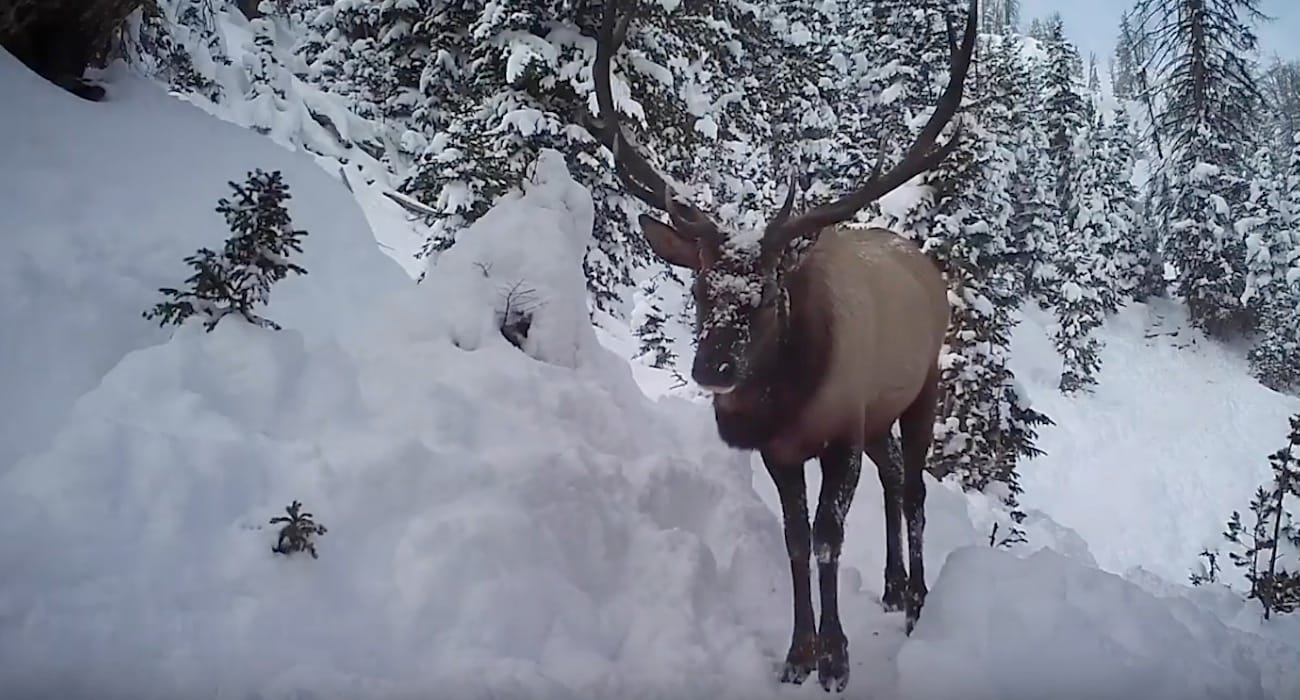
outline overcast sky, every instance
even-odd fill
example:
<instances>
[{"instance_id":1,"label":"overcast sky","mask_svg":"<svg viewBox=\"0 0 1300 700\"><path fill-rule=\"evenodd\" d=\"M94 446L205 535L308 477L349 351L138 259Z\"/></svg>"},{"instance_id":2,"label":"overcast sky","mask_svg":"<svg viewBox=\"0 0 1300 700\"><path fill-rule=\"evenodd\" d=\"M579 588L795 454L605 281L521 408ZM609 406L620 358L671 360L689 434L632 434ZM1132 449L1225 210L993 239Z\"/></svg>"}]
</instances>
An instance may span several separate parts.
<instances>
[{"instance_id":1,"label":"overcast sky","mask_svg":"<svg viewBox=\"0 0 1300 700\"><path fill-rule=\"evenodd\" d=\"M1135 4L1134 0L1021 0L1021 15L1025 27L1034 17L1044 17L1057 10L1063 17L1066 36L1078 46L1085 59L1090 51L1096 52L1101 66L1105 67L1113 49L1121 13ZM1259 10L1276 19L1256 28L1265 60L1270 60L1275 53L1283 58L1300 59L1300 3L1296 0L1259 0Z\"/></svg>"}]
</instances>

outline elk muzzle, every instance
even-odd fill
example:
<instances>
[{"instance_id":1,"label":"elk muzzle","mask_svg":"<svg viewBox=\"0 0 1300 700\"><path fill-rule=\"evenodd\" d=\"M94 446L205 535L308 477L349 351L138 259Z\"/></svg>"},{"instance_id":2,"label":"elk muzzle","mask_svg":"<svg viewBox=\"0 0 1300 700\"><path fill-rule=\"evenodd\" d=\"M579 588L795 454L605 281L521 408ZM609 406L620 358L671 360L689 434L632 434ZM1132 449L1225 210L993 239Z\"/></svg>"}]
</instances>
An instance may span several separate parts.
<instances>
[{"instance_id":1,"label":"elk muzzle","mask_svg":"<svg viewBox=\"0 0 1300 700\"><path fill-rule=\"evenodd\" d=\"M705 333L700 337L692 368L692 379L700 386L706 390L716 394L725 394L735 389L742 376L741 357L741 335L737 330L728 328L718 328Z\"/></svg>"}]
</instances>

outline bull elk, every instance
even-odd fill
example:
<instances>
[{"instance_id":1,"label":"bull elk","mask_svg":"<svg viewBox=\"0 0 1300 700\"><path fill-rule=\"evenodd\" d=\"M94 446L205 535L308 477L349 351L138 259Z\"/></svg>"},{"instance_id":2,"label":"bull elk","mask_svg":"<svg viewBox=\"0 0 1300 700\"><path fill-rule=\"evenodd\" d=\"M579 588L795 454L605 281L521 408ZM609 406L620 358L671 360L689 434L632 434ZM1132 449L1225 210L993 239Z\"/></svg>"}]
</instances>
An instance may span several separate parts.
<instances>
[{"instance_id":1,"label":"bull elk","mask_svg":"<svg viewBox=\"0 0 1300 700\"><path fill-rule=\"evenodd\" d=\"M643 214L638 222L653 252L669 264L694 270L697 348L692 367L692 380L712 393L716 426L721 439L735 449L758 450L779 494L793 586L793 634L780 680L800 684L815 670L824 689L844 690L849 678L848 646L837 608L838 562L843 543L844 521L858 483L863 451L876 464L883 491L886 544L882 606L891 611L904 610L909 635L927 596L923 559L925 487L922 474L932 439L939 389L938 358L949 322L946 282L935 264L914 243L886 229L842 226L866 205L940 163L954 148L960 132L936 148L937 137L958 109L976 38L977 0L972 0L960 46L949 24L950 80L930 119L897 166L882 173L879 159L863 185L837 199L794 216L795 180L792 176L784 203L760 234L742 235L721 228L696 207L676 201L665 180L630 143L620 127L611 92L611 60L629 29L631 12L619 19L619 0L606 0L593 71L599 117L592 130L613 153L618 177L630 194L668 215L668 224ZM803 464L816 456L824 477L810 533ZM816 551L821 609L820 629L815 627L810 584L810 555ZM902 470L890 455L890 433L896 421L900 429ZM906 513L909 564L904 570L900 530Z\"/></svg>"}]
</instances>

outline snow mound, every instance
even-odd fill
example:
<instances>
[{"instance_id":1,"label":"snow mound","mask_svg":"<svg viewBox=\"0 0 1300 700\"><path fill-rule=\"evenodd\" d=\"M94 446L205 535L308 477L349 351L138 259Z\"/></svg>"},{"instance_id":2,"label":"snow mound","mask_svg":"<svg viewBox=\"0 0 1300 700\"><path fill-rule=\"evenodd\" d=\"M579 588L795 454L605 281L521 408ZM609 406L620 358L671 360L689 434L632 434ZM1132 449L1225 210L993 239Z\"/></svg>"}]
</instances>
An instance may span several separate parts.
<instances>
[{"instance_id":1,"label":"snow mound","mask_svg":"<svg viewBox=\"0 0 1300 700\"><path fill-rule=\"evenodd\" d=\"M538 155L531 179L524 183L524 191L503 196L493 208L458 236L462 242L440 255L436 273L424 282L444 316L454 314L456 343L466 350L480 346L484 334L492 334L504 324L518 329L516 338L531 357L573 369L598 346L586 304L586 281L581 263L592 237L594 206L590 193L569 176L562 153L547 148Z\"/></svg>"},{"instance_id":2,"label":"snow mound","mask_svg":"<svg viewBox=\"0 0 1300 700\"><path fill-rule=\"evenodd\" d=\"M1262 641L1231 628L1206 611L1189 604L1174 606L1116 575L1089 568L1046 550L1021 558L987 548L965 548L950 555L928 599L925 611L908 643L899 654L900 695L911 700L944 700L957 697L979 700L1142 698L1146 700L1242 700L1294 696L1295 683L1266 692L1263 677L1273 678L1293 662L1292 654L1273 657L1266 674L1251 649Z\"/></svg>"},{"instance_id":3,"label":"snow mound","mask_svg":"<svg viewBox=\"0 0 1300 700\"><path fill-rule=\"evenodd\" d=\"M456 344L461 317L492 317L499 298L468 293L447 297L464 270L450 263L430 271L430 282L395 294L374 334L345 345L329 334L261 330L231 318L209 334L191 322L166 342L130 352L76 403L52 445L0 475L0 529L18 535L0 541L0 689L9 697L188 697L198 693L242 697L407 697L429 687L455 691L456 697L649 697L701 692L723 697L751 697L772 687L770 651L746 621L775 606L786 568L780 523L752 489L749 459L712 438L705 410L680 400L651 404L638 389L627 364L597 345L589 324L565 344L557 326L547 342L590 351L573 364L538 362L496 333L485 333L472 348ZM272 554L278 528L266 522L296 498L328 529L318 543L319 559ZM557 172L540 169L536 195L559 213L528 233L551 244L580 232L557 221L591 221ZM548 245L548 261L534 260L535 282L560 284L561 260L579 270L573 237L568 247ZM517 235L479 229L484 242ZM528 199L504 205L541 215ZM496 250L470 236L466 250ZM552 296L556 309L581 298ZM503 226L527 218L497 214Z\"/></svg>"},{"instance_id":4,"label":"snow mound","mask_svg":"<svg viewBox=\"0 0 1300 700\"><path fill-rule=\"evenodd\" d=\"M230 232L215 208L219 198L231 196L228 181L242 181L251 169L281 170L292 195L287 205L296 227L308 230L300 260L309 273L281 281L272 292L267 317L307 335L349 334L375 300L411 282L377 247L364 217L344 187L318 168L309 157L279 149L255 133L217 121L119 67L108 74L109 101L91 104L47 83L0 49L0 89L6 105L0 111L0 152L4 153L0 192L0 317L0 403L0 474L26 452L43 447L78 396L90 389L128 352L162 341L172 332L140 317L142 312L162 299L158 287L180 285L190 272L182 259L204 246L218 250Z\"/></svg>"}]
</instances>

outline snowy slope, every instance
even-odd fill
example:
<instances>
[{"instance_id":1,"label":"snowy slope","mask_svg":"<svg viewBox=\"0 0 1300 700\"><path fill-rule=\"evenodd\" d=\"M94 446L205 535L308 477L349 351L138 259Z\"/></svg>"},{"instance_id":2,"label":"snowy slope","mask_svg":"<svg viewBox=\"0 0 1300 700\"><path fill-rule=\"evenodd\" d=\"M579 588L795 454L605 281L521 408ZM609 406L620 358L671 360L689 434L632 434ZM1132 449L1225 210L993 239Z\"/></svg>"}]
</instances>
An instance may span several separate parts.
<instances>
[{"instance_id":1,"label":"snowy slope","mask_svg":"<svg viewBox=\"0 0 1300 700\"><path fill-rule=\"evenodd\" d=\"M217 121L165 94L158 86L119 70L112 77L111 100L92 104L52 87L0 49L0 80L5 97L0 119L0 333L0 472L26 451L47 439L77 397L89 389L129 351L160 341L170 333L139 315L161 299L157 287L179 285L191 272L182 259L204 245L218 249L230 232L215 209L218 199L230 195L229 180L242 181L251 168L281 169L293 197L287 203L295 225L308 231L303 260L309 274L289 279L275 289L268 317L309 334L347 334L377 297L410 282L375 246L366 221L346 189L305 156L266 146L268 142L251 131Z\"/></svg>"},{"instance_id":2,"label":"snowy slope","mask_svg":"<svg viewBox=\"0 0 1300 700\"><path fill-rule=\"evenodd\" d=\"M376 249L340 186L308 161L119 75L106 109L132 116L113 123L10 67L0 74L0 91L75 109L61 116L5 110L1 146L54 185L93 193L99 219L118 223L95 253L114 262L90 276L86 260L65 261L80 212L22 203L15 247L0 250L6 278L34 282L0 297L6 321L26 330L0 343L0 366L24 369L0 376L6 411L25 406L46 413L49 441L24 443L28 454L0 476L0 698L342 698L491 697L750 698L825 697L814 681L799 689L778 686L772 673L790 638L789 576L774 491L752 457L727 450L715 437L708 408L676 397L647 398L627 364L586 325L579 252L590 233L590 198L545 157L527 194L501 202L416 288ZM1026 521L1031 544L1008 554L984 544L996 513L987 500L931 481L927 512L929 603L912 638L902 636L903 620L879 610L883 548L880 487L868 469L848 520L840 603L853 659L852 698L1058 698L1069 680L1104 697L1291 699L1300 688L1295 628L1251 629L1251 613L1225 596L1134 573L1128 579L1097 569L1094 552L1114 553L1114 542L1088 542L1041 511ZM284 167L306 229L310 275L276 288L271 316L287 325L280 333L225 321L211 335L189 326L169 336L133 319L196 243L220 241L220 219L206 218L225 180L263 162ZM317 558L273 555L276 528L266 522L296 498L326 526ZM520 284L533 291L532 324L522 352L496 331L508 301ZM235 175L176 169L182 147L226 163ZM78 180L84 160L134 177L133 186ZM171 152L122 146L132 133L171 134ZM51 368L85 378L54 393L41 376ZM166 194L164 211L140 210L137 189ZM38 229L55 232L47 258L33 259ZM1078 453L1058 458L1059 473L1081 470ZM71 326L88 339L71 345L54 337ZM163 164L115 163L128 154Z\"/></svg>"},{"instance_id":3,"label":"snowy slope","mask_svg":"<svg viewBox=\"0 0 1300 700\"><path fill-rule=\"evenodd\" d=\"M1138 566L1173 581L1184 582L1203 546L1223 547L1223 525L1233 509L1244 511L1256 487L1272 477L1266 457L1285 443L1289 417L1300 411L1300 400L1269 390L1251 378L1242 353L1207 340L1188 326L1182 307L1158 300L1151 305L1133 304L1111 319L1098 337L1105 343L1096 394L1068 399L1055 389L1062 364L1050 345L1051 316L1034 310L1016 330L1012 350L1013 368L1037 405L1058 424L1043 431L1038 445L1048 453L1023 468L1024 504L1047 512L1088 540L1100 566L1120 574Z\"/></svg>"}]
</instances>

